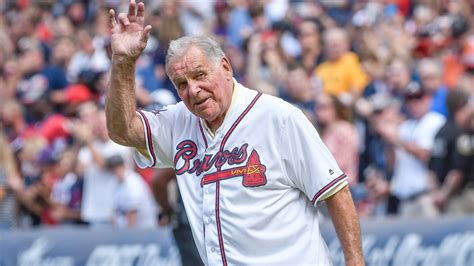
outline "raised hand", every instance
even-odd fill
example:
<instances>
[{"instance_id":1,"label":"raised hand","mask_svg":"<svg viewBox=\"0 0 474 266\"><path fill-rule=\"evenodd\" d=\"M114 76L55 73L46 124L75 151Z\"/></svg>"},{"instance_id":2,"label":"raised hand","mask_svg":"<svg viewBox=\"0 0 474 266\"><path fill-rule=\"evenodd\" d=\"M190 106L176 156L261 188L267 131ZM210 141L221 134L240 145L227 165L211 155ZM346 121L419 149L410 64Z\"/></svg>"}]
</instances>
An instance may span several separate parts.
<instances>
[{"instance_id":1,"label":"raised hand","mask_svg":"<svg viewBox=\"0 0 474 266\"><path fill-rule=\"evenodd\" d=\"M151 28L151 24L144 27L144 21L145 5L141 2L136 4L135 0L131 0L129 5L128 14L122 13L118 14L118 23L115 17L115 10L109 10L110 23L112 32L111 39L112 54L114 58L118 58L134 62L139 56L146 46L146 45Z\"/></svg>"}]
</instances>

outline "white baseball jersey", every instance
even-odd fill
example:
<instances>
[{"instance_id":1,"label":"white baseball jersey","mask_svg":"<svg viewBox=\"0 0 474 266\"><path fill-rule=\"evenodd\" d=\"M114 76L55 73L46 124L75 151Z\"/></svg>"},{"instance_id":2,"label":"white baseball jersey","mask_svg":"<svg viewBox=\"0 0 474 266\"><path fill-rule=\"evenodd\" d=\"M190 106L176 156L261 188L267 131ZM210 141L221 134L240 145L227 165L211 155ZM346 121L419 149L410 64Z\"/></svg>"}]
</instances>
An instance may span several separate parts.
<instances>
[{"instance_id":1,"label":"white baseball jersey","mask_svg":"<svg viewBox=\"0 0 474 266\"><path fill-rule=\"evenodd\" d=\"M278 98L250 90L235 82L232 104L220 128L213 135L206 129L204 121L190 113L182 102L155 113L139 112L144 125L149 159L135 151L135 159L140 167L174 167L179 187L198 250L204 263L209 265L260 264L307 264L326 265L331 264L329 252L320 234L317 209L313 206L332 189L348 181L325 146L313 126L300 110Z\"/></svg>"}]
</instances>

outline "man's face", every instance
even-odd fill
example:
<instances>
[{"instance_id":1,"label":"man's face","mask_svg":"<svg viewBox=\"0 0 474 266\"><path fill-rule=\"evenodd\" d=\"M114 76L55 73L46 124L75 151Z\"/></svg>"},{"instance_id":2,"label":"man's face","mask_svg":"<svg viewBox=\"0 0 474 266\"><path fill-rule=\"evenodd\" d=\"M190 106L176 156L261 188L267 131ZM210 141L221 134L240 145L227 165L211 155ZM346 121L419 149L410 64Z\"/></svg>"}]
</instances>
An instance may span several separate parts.
<instances>
[{"instance_id":1,"label":"man's face","mask_svg":"<svg viewBox=\"0 0 474 266\"><path fill-rule=\"evenodd\" d=\"M330 60L337 60L343 55L347 52L347 43L343 35L337 34L334 34L327 36L324 40L325 49L327 57Z\"/></svg>"},{"instance_id":2,"label":"man's face","mask_svg":"<svg viewBox=\"0 0 474 266\"><path fill-rule=\"evenodd\" d=\"M293 70L288 73L288 83L287 85L288 91L294 99L299 100L304 100L303 97L307 94L306 90L310 90L310 81L304 69L302 68L298 68Z\"/></svg>"},{"instance_id":3,"label":"man's face","mask_svg":"<svg viewBox=\"0 0 474 266\"><path fill-rule=\"evenodd\" d=\"M410 73L407 68L402 62L396 61L391 63L386 74L387 74L387 82L388 84L393 90L398 91L403 90L407 85L410 81Z\"/></svg>"},{"instance_id":4,"label":"man's face","mask_svg":"<svg viewBox=\"0 0 474 266\"><path fill-rule=\"evenodd\" d=\"M419 72L422 84L426 89L432 92L436 91L439 87L441 84L441 80L440 73L439 73L434 69L421 69Z\"/></svg>"},{"instance_id":5,"label":"man's face","mask_svg":"<svg viewBox=\"0 0 474 266\"><path fill-rule=\"evenodd\" d=\"M307 50L311 49L311 47L319 46L320 40L320 36L317 27L314 23L310 22L303 22L300 27L299 30L299 40L303 50Z\"/></svg>"},{"instance_id":6,"label":"man's face","mask_svg":"<svg viewBox=\"0 0 474 266\"><path fill-rule=\"evenodd\" d=\"M424 95L416 97L410 97L406 99L407 108L409 112L415 119L419 119L425 115L429 110L431 103L431 96L428 94L424 94Z\"/></svg>"},{"instance_id":7,"label":"man's face","mask_svg":"<svg viewBox=\"0 0 474 266\"><path fill-rule=\"evenodd\" d=\"M233 91L227 84L232 84L232 73L229 61L225 58L221 59L217 64L209 61L200 49L193 47L186 52L182 57L173 59L170 63L170 77L174 84L181 99L190 111L197 116L206 120L211 128L217 127L221 124L230 105Z\"/></svg>"}]
</instances>

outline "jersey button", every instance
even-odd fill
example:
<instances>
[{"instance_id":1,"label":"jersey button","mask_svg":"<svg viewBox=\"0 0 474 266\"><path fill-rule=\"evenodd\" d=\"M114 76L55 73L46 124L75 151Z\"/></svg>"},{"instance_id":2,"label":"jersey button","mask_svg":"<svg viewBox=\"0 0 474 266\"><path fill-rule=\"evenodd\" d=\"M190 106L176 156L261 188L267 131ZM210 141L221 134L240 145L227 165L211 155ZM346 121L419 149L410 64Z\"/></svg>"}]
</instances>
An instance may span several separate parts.
<instances>
[{"instance_id":1,"label":"jersey button","mask_svg":"<svg viewBox=\"0 0 474 266\"><path fill-rule=\"evenodd\" d=\"M208 218L206 222L206 224L210 224L212 222L211 218Z\"/></svg>"},{"instance_id":2,"label":"jersey button","mask_svg":"<svg viewBox=\"0 0 474 266\"><path fill-rule=\"evenodd\" d=\"M215 247L212 247L211 250L211 252L215 252L216 251Z\"/></svg>"}]
</instances>

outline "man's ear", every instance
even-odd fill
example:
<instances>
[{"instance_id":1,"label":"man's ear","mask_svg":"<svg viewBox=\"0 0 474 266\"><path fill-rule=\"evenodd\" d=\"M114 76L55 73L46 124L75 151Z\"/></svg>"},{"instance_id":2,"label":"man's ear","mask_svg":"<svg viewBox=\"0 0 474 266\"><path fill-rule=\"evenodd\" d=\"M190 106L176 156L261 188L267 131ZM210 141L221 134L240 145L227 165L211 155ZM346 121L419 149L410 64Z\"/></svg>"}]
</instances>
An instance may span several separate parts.
<instances>
[{"instance_id":1,"label":"man's ear","mask_svg":"<svg viewBox=\"0 0 474 266\"><path fill-rule=\"evenodd\" d=\"M228 78L232 78L233 74L232 66L231 66L230 62L227 57L223 56L221 60L221 64Z\"/></svg>"}]
</instances>

